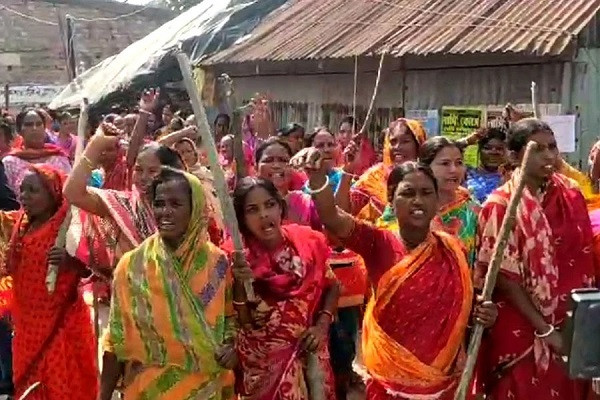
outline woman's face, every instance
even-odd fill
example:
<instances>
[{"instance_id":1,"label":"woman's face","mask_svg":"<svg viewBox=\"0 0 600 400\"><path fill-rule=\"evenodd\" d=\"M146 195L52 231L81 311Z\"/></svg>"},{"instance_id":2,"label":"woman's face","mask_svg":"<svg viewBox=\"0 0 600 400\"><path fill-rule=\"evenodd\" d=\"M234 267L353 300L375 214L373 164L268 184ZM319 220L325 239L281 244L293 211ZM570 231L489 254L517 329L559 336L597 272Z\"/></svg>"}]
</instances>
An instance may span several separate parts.
<instances>
[{"instance_id":1,"label":"woman's face","mask_svg":"<svg viewBox=\"0 0 600 400\"><path fill-rule=\"evenodd\" d=\"M162 111L162 120L164 125L167 126L169 125L174 116L174 114L170 107L171 106L165 106Z\"/></svg>"},{"instance_id":2,"label":"woman's face","mask_svg":"<svg viewBox=\"0 0 600 400\"><path fill-rule=\"evenodd\" d=\"M175 145L175 149L180 155L184 161L187 167L191 167L195 165L198 161L198 157L196 152L192 145L186 141L182 141Z\"/></svg>"},{"instance_id":3,"label":"woman's face","mask_svg":"<svg viewBox=\"0 0 600 400\"><path fill-rule=\"evenodd\" d=\"M192 212L192 207L190 195L190 186L182 179L175 179L157 185L154 196L153 203L153 211L157 225L159 234L164 241L171 244L178 245L184 237L187 231L188 225L190 221Z\"/></svg>"},{"instance_id":4,"label":"woman's face","mask_svg":"<svg viewBox=\"0 0 600 400\"><path fill-rule=\"evenodd\" d=\"M323 157L322 162L324 162L328 169L334 168L337 147L335 139L328 131L321 130L314 136L313 141L313 146L321 151Z\"/></svg>"},{"instance_id":5,"label":"woman's face","mask_svg":"<svg viewBox=\"0 0 600 400\"><path fill-rule=\"evenodd\" d=\"M304 146L304 134L303 130L299 129L292 132L286 137L281 137L291 148L293 153L295 154L301 150Z\"/></svg>"},{"instance_id":6,"label":"woman's face","mask_svg":"<svg viewBox=\"0 0 600 400\"><path fill-rule=\"evenodd\" d=\"M161 164L153 149L147 149L138 155L134 168L132 178L134 184L141 193L147 193L154 179L159 175L161 168Z\"/></svg>"},{"instance_id":7,"label":"woman's face","mask_svg":"<svg viewBox=\"0 0 600 400\"><path fill-rule=\"evenodd\" d=\"M233 138L230 136L226 136L221 139L219 146L219 152L222 157L230 163L233 159Z\"/></svg>"},{"instance_id":8,"label":"woman's face","mask_svg":"<svg viewBox=\"0 0 600 400\"><path fill-rule=\"evenodd\" d=\"M531 177L537 181L545 181L552 175L558 162L560 157L556 140L552 132L544 131L540 131L531 135L529 140L537 143L538 147L532 151L529 166L529 173ZM518 154L519 164L521 163L525 152L525 148Z\"/></svg>"},{"instance_id":9,"label":"woman's face","mask_svg":"<svg viewBox=\"0 0 600 400\"><path fill-rule=\"evenodd\" d=\"M438 186L440 191L449 192L453 192L460 186L464 179L466 172L466 166L464 165L463 156L459 149L454 146L448 146L441 149L437 154L431 164L431 168L437 180Z\"/></svg>"},{"instance_id":10,"label":"woman's face","mask_svg":"<svg viewBox=\"0 0 600 400\"><path fill-rule=\"evenodd\" d=\"M393 163L397 166L407 161L414 161L417 159L418 151L418 147L413 135L407 125L403 123L399 123L394 128L390 129L389 137L391 157Z\"/></svg>"},{"instance_id":11,"label":"woman's face","mask_svg":"<svg viewBox=\"0 0 600 400\"><path fill-rule=\"evenodd\" d=\"M227 119L224 117L220 117L216 120L215 125L215 133L217 138L220 138L228 134L229 134L229 127Z\"/></svg>"},{"instance_id":12,"label":"woman's face","mask_svg":"<svg viewBox=\"0 0 600 400\"><path fill-rule=\"evenodd\" d=\"M344 148L349 144L353 137L354 133L354 131L351 123L345 122L340 125L340 127L338 133L336 136L336 138L341 147Z\"/></svg>"},{"instance_id":13,"label":"woman's face","mask_svg":"<svg viewBox=\"0 0 600 400\"><path fill-rule=\"evenodd\" d=\"M269 180L277 187L280 192L286 192L289 185L290 175L290 170L289 166L290 156L287 150L279 144L275 143L265 149L258 163L258 177Z\"/></svg>"},{"instance_id":14,"label":"woman's face","mask_svg":"<svg viewBox=\"0 0 600 400\"><path fill-rule=\"evenodd\" d=\"M497 139L490 139L481 149L481 163L485 169L497 169L498 167L506 162L506 145L504 141Z\"/></svg>"},{"instance_id":15,"label":"woman's face","mask_svg":"<svg viewBox=\"0 0 600 400\"><path fill-rule=\"evenodd\" d=\"M39 149L43 148L45 143L46 137L44 122L40 116L34 111L30 111L24 116L21 134L24 140L25 147L35 149Z\"/></svg>"},{"instance_id":16,"label":"woman's face","mask_svg":"<svg viewBox=\"0 0 600 400\"><path fill-rule=\"evenodd\" d=\"M428 229L431 221L436 216L438 199L434 184L429 176L420 171L416 171L406 175L403 180L399 183L395 193L394 206L397 219L401 228L407 228Z\"/></svg>"},{"instance_id":17,"label":"woman's face","mask_svg":"<svg viewBox=\"0 0 600 400\"><path fill-rule=\"evenodd\" d=\"M22 182L20 189L20 201L28 218L33 219L41 217L50 217L56 210L57 206L53 197L48 191L42 180L38 174L34 172L28 172Z\"/></svg>"},{"instance_id":18,"label":"woman's face","mask_svg":"<svg viewBox=\"0 0 600 400\"><path fill-rule=\"evenodd\" d=\"M246 226L253 236L268 247L276 246L282 239L281 229L282 213L281 205L269 192L260 186L256 186L246 196L244 207L244 215Z\"/></svg>"}]
</instances>

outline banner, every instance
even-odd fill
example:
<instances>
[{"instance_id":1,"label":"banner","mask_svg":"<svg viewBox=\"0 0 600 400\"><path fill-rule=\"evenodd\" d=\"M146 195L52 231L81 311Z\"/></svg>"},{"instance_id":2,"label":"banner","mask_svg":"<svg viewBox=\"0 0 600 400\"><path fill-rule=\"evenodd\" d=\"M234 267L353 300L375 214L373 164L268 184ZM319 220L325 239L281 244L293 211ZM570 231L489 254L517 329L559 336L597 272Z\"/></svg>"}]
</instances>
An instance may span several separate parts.
<instances>
[{"instance_id":1,"label":"banner","mask_svg":"<svg viewBox=\"0 0 600 400\"><path fill-rule=\"evenodd\" d=\"M435 110L407 110L404 116L408 119L412 119L420 121L425 129L428 138L439 135L439 114L438 110L434 109Z\"/></svg>"},{"instance_id":2,"label":"banner","mask_svg":"<svg viewBox=\"0 0 600 400\"><path fill-rule=\"evenodd\" d=\"M481 127L482 127L485 121L486 114L484 109L480 107L442 107L441 130L440 128L441 135L445 136L453 140L457 140L465 138ZM465 150L464 157L466 164L472 167L477 167L478 161L477 146L470 146Z\"/></svg>"}]
</instances>

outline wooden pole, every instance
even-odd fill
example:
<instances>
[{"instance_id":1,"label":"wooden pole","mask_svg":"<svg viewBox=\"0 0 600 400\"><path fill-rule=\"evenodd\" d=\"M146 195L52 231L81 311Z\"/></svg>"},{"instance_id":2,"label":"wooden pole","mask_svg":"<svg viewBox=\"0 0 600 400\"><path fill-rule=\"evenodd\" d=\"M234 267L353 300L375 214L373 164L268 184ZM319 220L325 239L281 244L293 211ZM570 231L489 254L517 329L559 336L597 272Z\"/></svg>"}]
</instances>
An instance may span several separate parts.
<instances>
[{"instance_id":1,"label":"wooden pole","mask_svg":"<svg viewBox=\"0 0 600 400\"><path fill-rule=\"evenodd\" d=\"M532 102L533 114L534 118L540 118L539 108L537 100L537 87L536 82L532 81L531 86L531 96Z\"/></svg>"},{"instance_id":2,"label":"wooden pole","mask_svg":"<svg viewBox=\"0 0 600 400\"><path fill-rule=\"evenodd\" d=\"M384 51L381 56L374 88L373 92L366 117L364 123L360 132L361 135L365 133L369 123L371 117L373 112L374 103L377 96L381 75L383 64L386 52Z\"/></svg>"},{"instance_id":3,"label":"wooden pole","mask_svg":"<svg viewBox=\"0 0 600 400\"><path fill-rule=\"evenodd\" d=\"M493 293L504 255L504 251L507 245L510 234L514 227L518 208L526 182L526 177L529 166L530 157L532 150L538 145L534 142L528 142L521 166L520 175L516 189L512 194L508 205L506 214L502 222L496 243L493 250L492 257L486 276L482 296L484 301L490 301ZM482 337L484 330L483 325L476 323L473 331L471 335L467 353L467 360L454 399L457 400L464 400L470 387L472 376L477 359Z\"/></svg>"},{"instance_id":4,"label":"wooden pole","mask_svg":"<svg viewBox=\"0 0 600 400\"><path fill-rule=\"evenodd\" d=\"M223 171L218 161L218 156L214 139L210 129L205 110L192 75L190 60L186 54L179 52L177 58L185 86L189 96L205 150L207 151L208 159L214 179L216 191L220 202L226 224L232 237L235 251L241 254L243 251L243 243L234 209L232 200L228 192L226 183ZM244 281L244 287L247 299L252 302L255 298L251 280Z\"/></svg>"}]
</instances>

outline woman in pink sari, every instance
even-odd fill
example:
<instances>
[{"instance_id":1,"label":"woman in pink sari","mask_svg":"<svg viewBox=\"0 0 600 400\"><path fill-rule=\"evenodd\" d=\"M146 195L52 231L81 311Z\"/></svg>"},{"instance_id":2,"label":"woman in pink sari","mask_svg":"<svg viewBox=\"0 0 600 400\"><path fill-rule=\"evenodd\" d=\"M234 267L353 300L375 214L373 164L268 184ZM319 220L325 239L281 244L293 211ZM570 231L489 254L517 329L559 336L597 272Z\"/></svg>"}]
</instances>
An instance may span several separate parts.
<instances>
[{"instance_id":1,"label":"woman in pink sari","mask_svg":"<svg viewBox=\"0 0 600 400\"><path fill-rule=\"evenodd\" d=\"M294 224L282 225L287 205L271 181L248 177L241 180L234 193L234 206L244 240L245 256L254 278L254 289L259 298L253 313L253 327L239 330L236 342L237 357L239 361L237 387L240 398L244 400L292 400L335 399L327 343L329 328L336 310L339 288L326 263L329 252L325 236L307 227Z\"/></svg>"},{"instance_id":2,"label":"woman in pink sari","mask_svg":"<svg viewBox=\"0 0 600 400\"><path fill-rule=\"evenodd\" d=\"M16 121L17 128L22 138L22 144L18 147L14 147L10 153L2 159L9 185L14 193L19 193L21 182L28 171L31 164L43 164L50 165L63 172L68 174L71 170L71 165L68 156L61 147L50 143L46 143L47 136L45 131L46 117L40 110L34 109L26 109L17 116Z\"/></svg>"}]
</instances>

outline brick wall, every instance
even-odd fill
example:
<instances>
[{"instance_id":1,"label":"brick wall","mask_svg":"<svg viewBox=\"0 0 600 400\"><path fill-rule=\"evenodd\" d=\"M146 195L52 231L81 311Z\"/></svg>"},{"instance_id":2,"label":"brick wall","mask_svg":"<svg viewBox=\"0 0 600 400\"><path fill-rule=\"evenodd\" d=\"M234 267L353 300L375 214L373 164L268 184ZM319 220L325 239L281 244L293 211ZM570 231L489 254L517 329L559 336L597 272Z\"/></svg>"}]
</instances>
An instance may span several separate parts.
<instances>
[{"instance_id":1,"label":"brick wall","mask_svg":"<svg viewBox=\"0 0 600 400\"><path fill-rule=\"evenodd\" d=\"M0 84L21 85L33 84L44 85L62 85L68 82L65 53L59 20L64 20L66 14L76 17L91 19L100 18L110 18L140 10L141 7L104 0L0 0ZM76 63L83 62L88 68L108 57L117 53L133 42L143 37L173 17L170 11L156 8L147 8L132 16L113 21L74 21ZM54 24L54 25L33 21L6 10L3 6L19 12ZM61 25L66 29L66 23Z\"/></svg>"}]
</instances>

